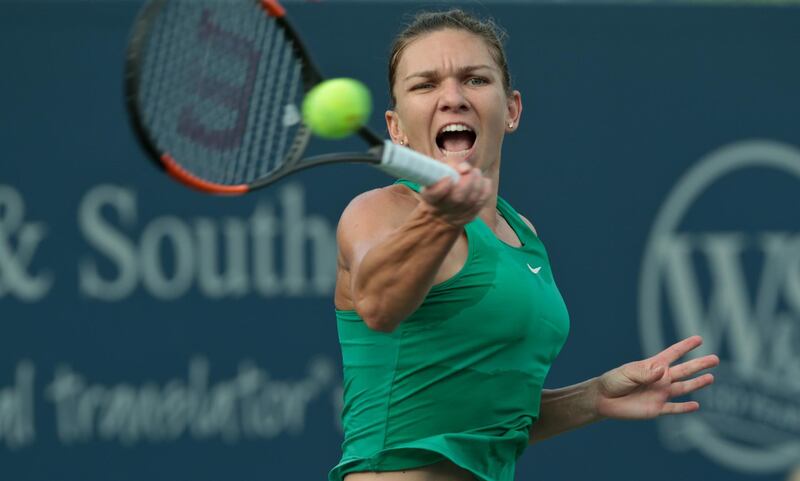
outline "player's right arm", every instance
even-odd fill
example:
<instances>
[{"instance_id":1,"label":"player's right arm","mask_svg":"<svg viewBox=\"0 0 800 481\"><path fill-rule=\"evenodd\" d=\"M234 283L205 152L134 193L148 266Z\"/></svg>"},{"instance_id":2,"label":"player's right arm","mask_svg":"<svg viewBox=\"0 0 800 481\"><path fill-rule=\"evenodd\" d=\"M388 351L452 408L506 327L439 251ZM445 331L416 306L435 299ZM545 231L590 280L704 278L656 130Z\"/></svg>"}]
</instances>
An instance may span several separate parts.
<instances>
[{"instance_id":1,"label":"player's right arm","mask_svg":"<svg viewBox=\"0 0 800 481\"><path fill-rule=\"evenodd\" d=\"M410 198L398 198L397 191L390 188L372 191L355 198L343 213L337 232L337 240L340 252L340 268L347 271L349 282L349 296L356 311L370 328L389 333L419 307L433 284L440 267L463 230L463 226L474 219L488 198L491 188L490 182L476 170L464 165L458 169L461 176L457 184L446 179L425 189L420 195L421 201Z\"/></svg>"}]
</instances>

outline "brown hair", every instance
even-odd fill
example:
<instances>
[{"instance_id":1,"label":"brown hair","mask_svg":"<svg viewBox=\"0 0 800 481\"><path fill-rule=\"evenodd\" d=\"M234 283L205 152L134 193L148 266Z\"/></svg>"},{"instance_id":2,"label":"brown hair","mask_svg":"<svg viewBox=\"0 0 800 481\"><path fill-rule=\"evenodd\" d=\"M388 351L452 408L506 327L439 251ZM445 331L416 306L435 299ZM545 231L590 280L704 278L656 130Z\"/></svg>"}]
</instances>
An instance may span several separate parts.
<instances>
[{"instance_id":1,"label":"brown hair","mask_svg":"<svg viewBox=\"0 0 800 481\"><path fill-rule=\"evenodd\" d=\"M396 102L393 87L397 68L401 56L406 47L414 40L423 35L446 29L465 30L478 36L486 42L493 58L502 72L503 79L503 85L506 95L510 96L512 91L507 59L502 42L506 39L507 35L492 19L482 20L460 9L451 9L446 11L420 12L413 19L395 38L391 50L388 67L389 94L391 99L391 107L393 108Z\"/></svg>"}]
</instances>

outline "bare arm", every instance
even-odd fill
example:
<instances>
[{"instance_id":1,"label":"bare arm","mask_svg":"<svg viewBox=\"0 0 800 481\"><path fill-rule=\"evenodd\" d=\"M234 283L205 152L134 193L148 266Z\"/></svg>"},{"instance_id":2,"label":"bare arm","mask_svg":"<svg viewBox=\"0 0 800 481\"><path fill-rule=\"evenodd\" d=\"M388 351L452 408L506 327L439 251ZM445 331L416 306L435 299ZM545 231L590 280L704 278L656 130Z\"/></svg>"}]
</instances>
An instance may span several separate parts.
<instances>
[{"instance_id":1,"label":"bare arm","mask_svg":"<svg viewBox=\"0 0 800 481\"><path fill-rule=\"evenodd\" d=\"M562 388L542 391L540 411L540 418L532 428L530 436L530 443L534 443L577 428L584 426L603 419L595 407L596 393L596 378L594 378L577 384Z\"/></svg>"},{"instance_id":2,"label":"bare arm","mask_svg":"<svg viewBox=\"0 0 800 481\"><path fill-rule=\"evenodd\" d=\"M699 404L693 401L680 403L668 402L671 398L687 394L711 384L713 380L712 374L706 374L687 381L678 382L701 371L718 365L719 359L714 355L708 355L671 367L672 363L702 344L702 340L698 335L684 340L648 359L626 364L597 377L567 387L541 391L540 418L532 428L529 440L531 444L608 418L625 419L647 419L666 414L678 414L692 412L699 408ZM534 233L538 235L532 223L522 215L523 220Z\"/></svg>"},{"instance_id":3,"label":"bare arm","mask_svg":"<svg viewBox=\"0 0 800 481\"><path fill-rule=\"evenodd\" d=\"M700 371L718 366L719 360L716 355L711 354L671 366L679 359L702 344L700 336L692 336L677 343L651 358L625 364L600 376L569 387L552 390L543 390L539 420L531 429L530 442L534 443L606 418L623 419L651 419L662 415L690 413L700 408L696 401L680 402L669 402L672 398L684 396L713 383L713 375L708 373L692 378Z\"/></svg>"},{"instance_id":4,"label":"bare arm","mask_svg":"<svg viewBox=\"0 0 800 481\"><path fill-rule=\"evenodd\" d=\"M354 200L342 216L337 235L344 266L350 273L350 291L355 309L370 328L386 332L392 332L399 323L417 309L430 289L443 262L455 242L461 234L464 225L474 219L489 196L490 184L477 170L465 165L461 170L461 179L455 185L446 179L426 189L421 195L422 200L408 213L408 206L397 205L397 198L386 190L373 191Z\"/></svg>"},{"instance_id":5,"label":"bare arm","mask_svg":"<svg viewBox=\"0 0 800 481\"><path fill-rule=\"evenodd\" d=\"M462 228L442 222L421 205L416 208L401 225L394 229L369 229L371 222L362 222L354 229L371 231L370 235L349 242L350 250L351 293L355 309L370 328L386 332L394 330L400 322L418 308L432 285L443 260L460 234ZM351 218L342 222L346 229L350 224ZM358 234L348 233L351 238ZM368 207L373 210L376 204Z\"/></svg>"}]
</instances>

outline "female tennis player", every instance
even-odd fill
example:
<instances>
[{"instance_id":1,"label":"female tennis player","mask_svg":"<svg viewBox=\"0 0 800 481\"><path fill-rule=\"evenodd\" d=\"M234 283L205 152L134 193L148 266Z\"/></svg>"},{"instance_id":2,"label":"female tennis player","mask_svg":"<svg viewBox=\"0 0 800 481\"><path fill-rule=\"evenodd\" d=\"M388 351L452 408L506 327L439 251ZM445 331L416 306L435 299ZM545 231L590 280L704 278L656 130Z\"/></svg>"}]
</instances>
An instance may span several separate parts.
<instances>
[{"instance_id":1,"label":"female tennis player","mask_svg":"<svg viewBox=\"0 0 800 481\"><path fill-rule=\"evenodd\" d=\"M670 402L671 398L688 394L713 382L712 374L694 375L719 363L713 354L676 365L676 361L701 343L699 336L685 339L654 357L622 366L579 384L555 390L542 390L546 374L565 341L569 326L568 313L555 283L546 252L532 224L498 195L503 138L517 129L522 113L521 94L511 87L501 38L495 26L457 10L422 14L397 37L389 61L389 81L394 106L385 116L392 140L450 165L460 172L459 182L444 180L425 189L406 181L361 194L344 210L338 229L338 271L335 305L344 366L343 457L330 474L330 481L513 481L516 461L528 444L606 418L647 419L666 414L688 413L699 408L697 402Z\"/></svg>"}]
</instances>

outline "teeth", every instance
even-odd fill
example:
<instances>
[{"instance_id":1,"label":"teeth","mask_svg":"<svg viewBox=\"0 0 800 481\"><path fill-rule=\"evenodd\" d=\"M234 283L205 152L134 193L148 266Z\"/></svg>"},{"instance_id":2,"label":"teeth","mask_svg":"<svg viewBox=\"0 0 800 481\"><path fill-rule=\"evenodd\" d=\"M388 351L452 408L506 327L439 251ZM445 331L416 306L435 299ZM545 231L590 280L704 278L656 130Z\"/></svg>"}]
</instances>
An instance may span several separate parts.
<instances>
[{"instance_id":1,"label":"teeth","mask_svg":"<svg viewBox=\"0 0 800 481\"><path fill-rule=\"evenodd\" d=\"M461 132L465 131L470 132L475 132L470 126L460 123L455 123L453 124L449 124L443 127L437 135L437 137L442 134L446 132ZM441 147L440 150L446 157L464 157L469 154L472 148L466 150L458 151L449 151Z\"/></svg>"},{"instance_id":2,"label":"teeth","mask_svg":"<svg viewBox=\"0 0 800 481\"><path fill-rule=\"evenodd\" d=\"M466 131L470 131L472 133L473 129L466 125L462 124L450 124L441 129L440 133L447 132Z\"/></svg>"}]
</instances>

